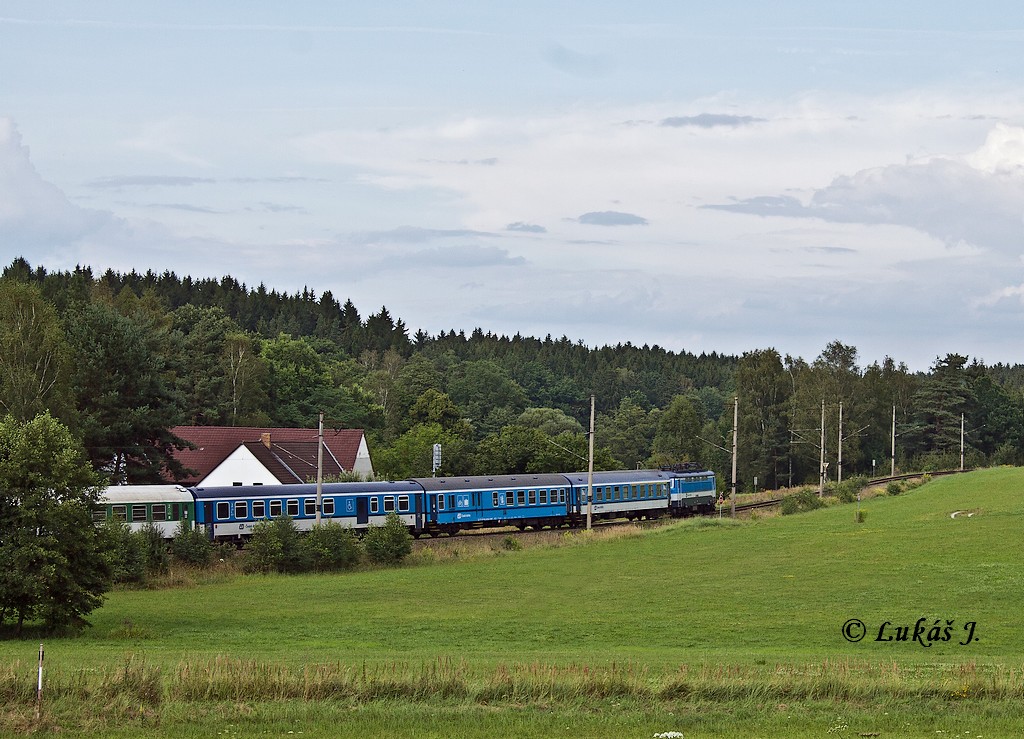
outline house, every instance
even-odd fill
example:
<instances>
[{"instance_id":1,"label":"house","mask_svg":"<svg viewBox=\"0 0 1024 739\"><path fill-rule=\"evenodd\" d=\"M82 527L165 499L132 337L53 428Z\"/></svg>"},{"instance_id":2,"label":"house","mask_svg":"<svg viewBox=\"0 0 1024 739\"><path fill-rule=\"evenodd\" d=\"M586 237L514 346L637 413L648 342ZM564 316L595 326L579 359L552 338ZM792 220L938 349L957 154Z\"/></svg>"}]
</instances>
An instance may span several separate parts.
<instances>
[{"instance_id":1,"label":"house","mask_svg":"<svg viewBox=\"0 0 1024 739\"><path fill-rule=\"evenodd\" d=\"M179 426L171 429L173 434L191 443L196 448L175 451L175 457L186 469L195 473L179 483L189 486L273 485L310 482L317 478L318 429L196 426ZM364 476L373 476L373 467L362 429L324 429L322 466L324 478L352 471Z\"/></svg>"}]
</instances>

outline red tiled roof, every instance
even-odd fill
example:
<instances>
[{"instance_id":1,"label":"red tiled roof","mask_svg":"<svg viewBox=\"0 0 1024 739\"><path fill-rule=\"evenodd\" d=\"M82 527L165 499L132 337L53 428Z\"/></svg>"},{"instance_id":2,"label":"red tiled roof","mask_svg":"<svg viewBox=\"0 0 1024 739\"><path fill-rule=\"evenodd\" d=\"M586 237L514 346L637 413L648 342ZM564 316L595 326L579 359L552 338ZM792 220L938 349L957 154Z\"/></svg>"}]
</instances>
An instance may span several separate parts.
<instances>
[{"instance_id":1,"label":"red tiled roof","mask_svg":"<svg viewBox=\"0 0 1024 739\"><path fill-rule=\"evenodd\" d=\"M171 429L173 434L193 444L196 448L175 451L175 457L185 468L196 472L180 482L186 485L193 485L203 479L241 445L245 444L282 483L303 482L316 476L317 429L239 427L179 426ZM324 429L324 475L337 474L343 470L352 470L364 435L362 429ZM267 448L262 441L264 434L269 434L271 448ZM312 471L308 471L311 459Z\"/></svg>"}]
</instances>

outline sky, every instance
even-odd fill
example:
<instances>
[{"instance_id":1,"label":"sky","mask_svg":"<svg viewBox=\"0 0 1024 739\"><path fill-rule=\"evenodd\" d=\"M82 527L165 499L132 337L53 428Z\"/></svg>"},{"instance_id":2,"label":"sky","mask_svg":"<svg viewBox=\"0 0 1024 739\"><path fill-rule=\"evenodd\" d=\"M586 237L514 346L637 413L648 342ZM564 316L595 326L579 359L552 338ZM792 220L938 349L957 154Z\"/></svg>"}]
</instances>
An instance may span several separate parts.
<instances>
[{"instance_id":1,"label":"sky","mask_svg":"<svg viewBox=\"0 0 1024 739\"><path fill-rule=\"evenodd\" d=\"M736 353L769 348L811 361L833 340L857 347L861 366L889 357L922 371L952 351L992 364L1024 362L1024 7L1018 2L753 2L465 2L402 0L381 3L247 0L4 1L0 6L0 262L20 257L47 269L169 271L200 278L230 275L250 286L351 299L364 317L385 307L412 331L482 330L509 335L568 337L592 346L630 342L678 351Z\"/></svg>"}]
</instances>

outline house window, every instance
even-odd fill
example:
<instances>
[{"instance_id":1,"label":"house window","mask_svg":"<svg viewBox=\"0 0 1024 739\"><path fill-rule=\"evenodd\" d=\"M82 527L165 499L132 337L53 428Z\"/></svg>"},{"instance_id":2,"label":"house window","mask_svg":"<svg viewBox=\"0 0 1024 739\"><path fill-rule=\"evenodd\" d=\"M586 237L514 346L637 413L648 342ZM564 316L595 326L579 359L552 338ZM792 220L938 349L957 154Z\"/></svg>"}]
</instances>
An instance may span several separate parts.
<instances>
[{"instance_id":1,"label":"house window","mask_svg":"<svg viewBox=\"0 0 1024 739\"><path fill-rule=\"evenodd\" d=\"M252 514L253 518L260 519L265 518L265 502L260 500L258 501L252 501Z\"/></svg>"},{"instance_id":2,"label":"house window","mask_svg":"<svg viewBox=\"0 0 1024 739\"><path fill-rule=\"evenodd\" d=\"M166 504L153 504L151 509L152 513L152 521L163 521L167 520Z\"/></svg>"},{"instance_id":3,"label":"house window","mask_svg":"<svg viewBox=\"0 0 1024 739\"><path fill-rule=\"evenodd\" d=\"M296 499L290 499L286 501L286 509L288 517L294 518L299 515L299 501Z\"/></svg>"},{"instance_id":4,"label":"house window","mask_svg":"<svg viewBox=\"0 0 1024 739\"><path fill-rule=\"evenodd\" d=\"M410 500L408 495L402 495L398 497L398 510L401 512L405 512L409 511Z\"/></svg>"},{"instance_id":5,"label":"house window","mask_svg":"<svg viewBox=\"0 0 1024 739\"><path fill-rule=\"evenodd\" d=\"M269 504L270 516L272 518L280 517L282 514L282 501L278 500L271 500Z\"/></svg>"},{"instance_id":6,"label":"house window","mask_svg":"<svg viewBox=\"0 0 1024 739\"><path fill-rule=\"evenodd\" d=\"M335 502L334 498L325 498L322 502L322 513L327 516L333 516L335 512Z\"/></svg>"},{"instance_id":7,"label":"house window","mask_svg":"<svg viewBox=\"0 0 1024 739\"><path fill-rule=\"evenodd\" d=\"M216 515L218 520L228 520L230 517L230 503L225 501L217 503Z\"/></svg>"}]
</instances>

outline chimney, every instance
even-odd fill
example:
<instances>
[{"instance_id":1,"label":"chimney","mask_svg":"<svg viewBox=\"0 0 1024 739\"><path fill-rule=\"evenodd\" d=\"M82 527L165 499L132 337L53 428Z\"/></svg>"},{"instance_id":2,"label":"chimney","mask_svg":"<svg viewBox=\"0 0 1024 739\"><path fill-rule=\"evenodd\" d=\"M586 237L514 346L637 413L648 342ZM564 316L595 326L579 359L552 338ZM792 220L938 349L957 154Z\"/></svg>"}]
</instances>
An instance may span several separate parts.
<instances>
[{"instance_id":1,"label":"chimney","mask_svg":"<svg viewBox=\"0 0 1024 739\"><path fill-rule=\"evenodd\" d=\"M261 442L267 449L271 449L271 435L268 431L267 433L261 433Z\"/></svg>"}]
</instances>

